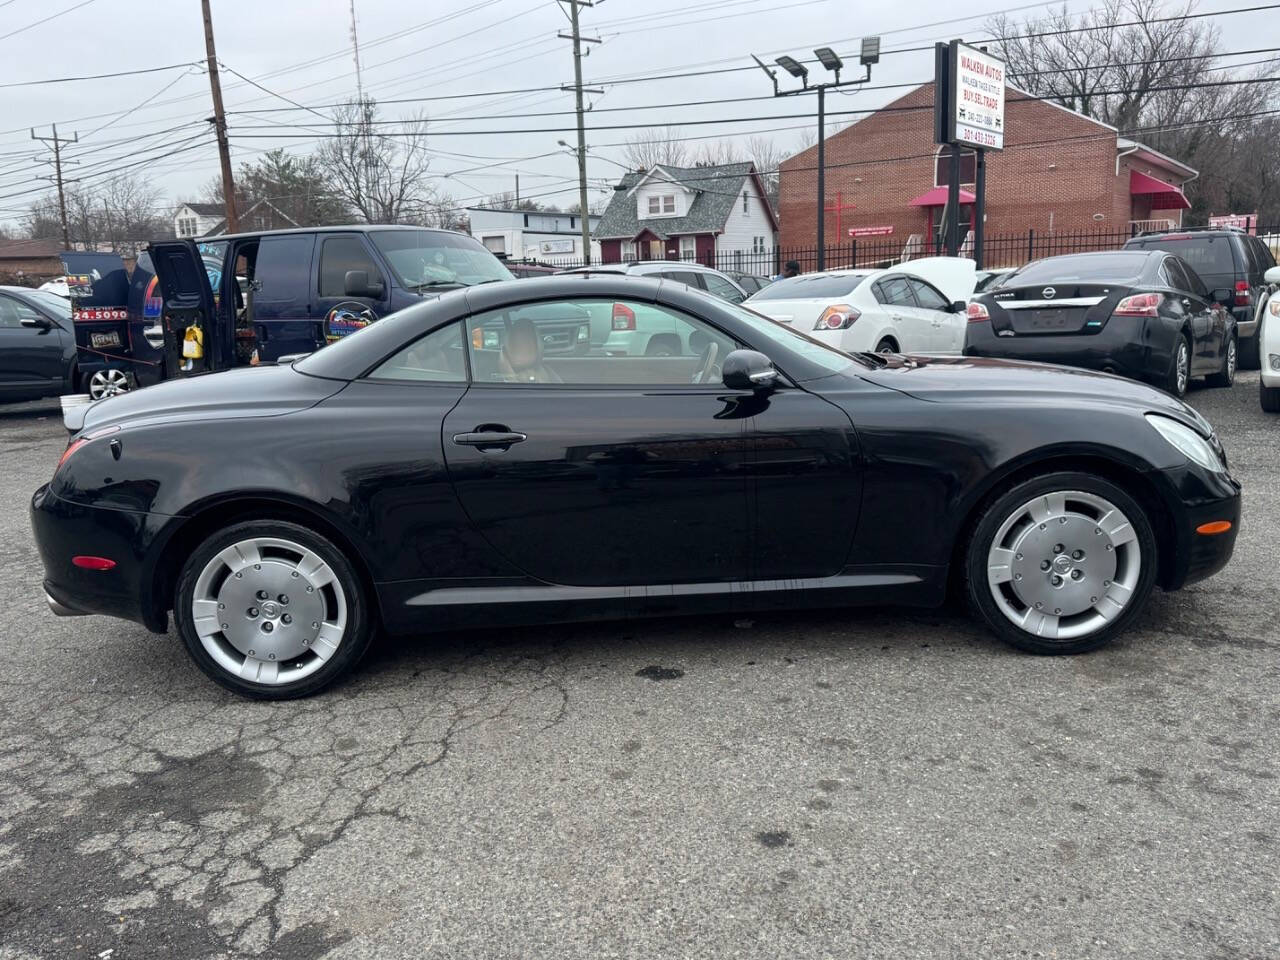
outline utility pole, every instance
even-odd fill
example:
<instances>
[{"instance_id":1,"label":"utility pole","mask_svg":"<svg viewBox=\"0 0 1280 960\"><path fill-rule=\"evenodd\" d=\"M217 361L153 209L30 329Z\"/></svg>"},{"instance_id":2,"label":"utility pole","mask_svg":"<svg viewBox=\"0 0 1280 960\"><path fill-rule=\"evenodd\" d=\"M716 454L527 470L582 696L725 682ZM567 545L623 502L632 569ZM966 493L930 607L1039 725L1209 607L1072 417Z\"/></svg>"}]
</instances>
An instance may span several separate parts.
<instances>
[{"instance_id":1,"label":"utility pole","mask_svg":"<svg viewBox=\"0 0 1280 960\"><path fill-rule=\"evenodd\" d=\"M57 189L64 245L64 249L71 250L62 168L61 143L78 143L78 131L71 139L58 137L56 124L52 124L52 137L38 137L33 127L31 131L31 139L53 144L55 179Z\"/></svg>"},{"instance_id":2,"label":"utility pole","mask_svg":"<svg viewBox=\"0 0 1280 960\"><path fill-rule=\"evenodd\" d=\"M209 0L202 0L202 7L207 61L214 111L214 123L220 157L222 183L224 199L224 211L227 233L238 233L238 217L235 204L234 187L225 116L218 72L213 28Z\"/></svg>"},{"instance_id":3,"label":"utility pole","mask_svg":"<svg viewBox=\"0 0 1280 960\"><path fill-rule=\"evenodd\" d=\"M571 28L571 35L557 34L561 39L572 39L574 63L574 89L576 105L577 135L577 156L579 183L579 198L584 265L590 265L591 260L587 181L585 130L581 60L583 56L581 45L583 41L598 43L602 41L598 38L583 38L580 33L579 22L579 6L591 7L595 4L591 0L559 0L568 5ZM603 93L602 89L588 92Z\"/></svg>"},{"instance_id":4,"label":"utility pole","mask_svg":"<svg viewBox=\"0 0 1280 960\"><path fill-rule=\"evenodd\" d=\"M840 74L845 62L829 47L816 48L814 52L816 59L826 69L834 74L834 80L823 83L809 84L809 69L801 62L790 56L782 56L775 59L775 63L794 77L801 80L802 87L798 89L780 90L776 72L767 66L756 55L751 56L771 80L775 97L801 95L816 91L818 96L817 185L817 231L816 270L825 271L825 93L827 89L836 89L868 83L871 77L871 67L880 60L880 37L866 37L861 42L859 62L866 69L862 78L841 81Z\"/></svg>"}]
</instances>

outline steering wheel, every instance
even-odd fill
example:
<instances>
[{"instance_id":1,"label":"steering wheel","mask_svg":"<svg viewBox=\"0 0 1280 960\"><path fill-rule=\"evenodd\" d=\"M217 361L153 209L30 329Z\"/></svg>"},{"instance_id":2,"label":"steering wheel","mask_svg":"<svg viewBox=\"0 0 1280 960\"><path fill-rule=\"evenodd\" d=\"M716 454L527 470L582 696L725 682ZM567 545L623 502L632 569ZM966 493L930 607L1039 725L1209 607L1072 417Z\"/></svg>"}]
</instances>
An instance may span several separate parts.
<instances>
[{"instance_id":1,"label":"steering wheel","mask_svg":"<svg viewBox=\"0 0 1280 960\"><path fill-rule=\"evenodd\" d=\"M692 380L693 384L704 384L713 382L716 369L715 361L718 355L719 347L715 342L711 340L704 349L700 360L699 367Z\"/></svg>"}]
</instances>

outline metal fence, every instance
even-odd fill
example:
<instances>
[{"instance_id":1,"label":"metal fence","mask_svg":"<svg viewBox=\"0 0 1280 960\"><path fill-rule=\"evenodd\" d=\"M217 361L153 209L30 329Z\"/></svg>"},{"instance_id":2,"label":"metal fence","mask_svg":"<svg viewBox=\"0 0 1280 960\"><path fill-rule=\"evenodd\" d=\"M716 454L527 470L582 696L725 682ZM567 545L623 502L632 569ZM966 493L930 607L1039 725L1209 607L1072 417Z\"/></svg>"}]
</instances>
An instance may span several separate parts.
<instances>
[{"instance_id":1,"label":"metal fence","mask_svg":"<svg viewBox=\"0 0 1280 960\"><path fill-rule=\"evenodd\" d=\"M1137 231L1107 231L1049 232L1030 229L1024 232L989 235L984 238L982 264L983 269L1015 268L1035 259L1066 254L1120 249ZM846 243L826 246L825 269L881 268L914 259L942 254L931 238L916 234L905 239L890 237L851 239ZM768 277L776 276L788 261L797 261L803 273L817 270L817 246L804 247L778 247L757 251L721 251L696 259L700 264L731 273L736 272ZM1256 232L1280 259L1280 228L1279 224L1271 227L1258 227ZM532 262L560 269L574 269L585 265L580 258L548 258ZM962 244L961 256L974 256L971 234Z\"/></svg>"}]
</instances>

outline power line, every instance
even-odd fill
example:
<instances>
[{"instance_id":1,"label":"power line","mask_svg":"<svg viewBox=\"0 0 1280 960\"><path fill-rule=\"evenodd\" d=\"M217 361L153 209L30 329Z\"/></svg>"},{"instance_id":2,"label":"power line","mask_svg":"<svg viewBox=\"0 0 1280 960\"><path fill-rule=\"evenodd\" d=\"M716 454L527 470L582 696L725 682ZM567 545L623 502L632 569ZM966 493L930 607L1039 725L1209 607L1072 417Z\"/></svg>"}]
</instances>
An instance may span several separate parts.
<instances>
[{"instance_id":1,"label":"power line","mask_svg":"<svg viewBox=\"0 0 1280 960\"><path fill-rule=\"evenodd\" d=\"M80 2L63 10L45 17L5 34L0 35L0 41L15 36L81 8L95 2L95 0L82 0Z\"/></svg>"},{"instance_id":2,"label":"power line","mask_svg":"<svg viewBox=\"0 0 1280 960\"><path fill-rule=\"evenodd\" d=\"M194 61L163 66L90 75L85 75L10 82L0 84L0 89L24 86L65 83L92 80L108 79L129 76L154 73L198 65Z\"/></svg>"}]
</instances>

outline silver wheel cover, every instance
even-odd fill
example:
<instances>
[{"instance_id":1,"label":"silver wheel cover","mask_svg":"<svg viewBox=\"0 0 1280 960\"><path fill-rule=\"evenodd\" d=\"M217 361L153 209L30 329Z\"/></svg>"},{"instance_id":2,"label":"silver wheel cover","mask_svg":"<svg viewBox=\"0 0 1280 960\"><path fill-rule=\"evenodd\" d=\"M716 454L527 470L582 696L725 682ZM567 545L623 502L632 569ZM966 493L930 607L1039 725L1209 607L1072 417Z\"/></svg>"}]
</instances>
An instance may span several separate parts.
<instances>
[{"instance_id":1,"label":"silver wheel cover","mask_svg":"<svg viewBox=\"0 0 1280 960\"><path fill-rule=\"evenodd\" d=\"M346 631L348 608L344 591L333 569L312 550L284 538L256 537L242 540L223 549L207 563L197 578L191 604L192 621L204 649L223 670L245 681L272 686L294 682L314 674L338 651Z\"/></svg>"},{"instance_id":2,"label":"silver wheel cover","mask_svg":"<svg viewBox=\"0 0 1280 960\"><path fill-rule=\"evenodd\" d=\"M1176 362L1177 367L1176 372L1177 387L1179 395L1185 393L1189 379L1189 368L1190 364L1189 349L1185 339L1180 339L1177 349Z\"/></svg>"},{"instance_id":3,"label":"silver wheel cover","mask_svg":"<svg viewBox=\"0 0 1280 960\"><path fill-rule=\"evenodd\" d=\"M1228 341L1227 356L1227 378L1229 381L1233 380L1236 373L1238 360L1237 353L1238 348L1236 340L1233 338Z\"/></svg>"},{"instance_id":4,"label":"silver wheel cover","mask_svg":"<svg viewBox=\"0 0 1280 960\"><path fill-rule=\"evenodd\" d=\"M1070 640L1088 636L1115 620L1129 606L1141 574L1143 559L1135 530L1123 511L1097 494L1080 491L1056 491L1035 497L1012 512L999 527L988 553L987 576L990 593L1001 613L1013 624L1031 635L1052 640Z\"/></svg>"},{"instance_id":5,"label":"silver wheel cover","mask_svg":"<svg viewBox=\"0 0 1280 960\"><path fill-rule=\"evenodd\" d=\"M107 368L93 372L88 384L88 391L91 397L95 400L116 395L129 390L129 383L127 375L123 371L113 368Z\"/></svg>"}]
</instances>

